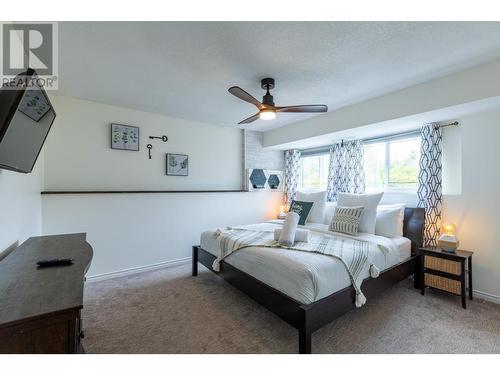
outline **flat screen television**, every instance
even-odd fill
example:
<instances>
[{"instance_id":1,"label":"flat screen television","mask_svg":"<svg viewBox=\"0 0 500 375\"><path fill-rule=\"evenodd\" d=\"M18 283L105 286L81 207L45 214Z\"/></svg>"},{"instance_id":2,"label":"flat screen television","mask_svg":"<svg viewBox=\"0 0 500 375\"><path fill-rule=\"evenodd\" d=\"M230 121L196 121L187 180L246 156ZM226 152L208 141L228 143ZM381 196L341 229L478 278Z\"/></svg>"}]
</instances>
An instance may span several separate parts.
<instances>
[{"instance_id":1,"label":"flat screen television","mask_svg":"<svg viewBox=\"0 0 500 375\"><path fill-rule=\"evenodd\" d=\"M43 88L38 85L36 73L32 68L16 76L11 82L0 89L0 168L26 173L30 173L36 162L56 115L49 99Z\"/></svg>"}]
</instances>

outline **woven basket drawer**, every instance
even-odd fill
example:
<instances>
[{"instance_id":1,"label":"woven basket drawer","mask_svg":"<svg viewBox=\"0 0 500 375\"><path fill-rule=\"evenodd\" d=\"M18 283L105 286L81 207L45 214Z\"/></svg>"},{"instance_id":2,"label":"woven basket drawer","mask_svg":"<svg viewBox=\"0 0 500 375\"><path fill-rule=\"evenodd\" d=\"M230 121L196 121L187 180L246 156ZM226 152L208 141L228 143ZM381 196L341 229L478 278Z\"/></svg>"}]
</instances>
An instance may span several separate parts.
<instances>
[{"instance_id":1,"label":"woven basket drawer","mask_svg":"<svg viewBox=\"0 0 500 375\"><path fill-rule=\"evenodd\" d=\"M456 280L450 279L435 275L425 273L425 285L452 293L456 294L461 295L461 282Z\"/></svg>"},{"instance_id":2,"label":"woven basket drawer","mask_svg":"<svg viewBox=\"0 0 500 375\"><path fill-rule=\"evenodd\" d=\"M454 261L440 258L426 255L424 259L424 267L430 269L436 270L447 273L457 275L461 275L461 263Z\"/></svg>"}]
</instances>

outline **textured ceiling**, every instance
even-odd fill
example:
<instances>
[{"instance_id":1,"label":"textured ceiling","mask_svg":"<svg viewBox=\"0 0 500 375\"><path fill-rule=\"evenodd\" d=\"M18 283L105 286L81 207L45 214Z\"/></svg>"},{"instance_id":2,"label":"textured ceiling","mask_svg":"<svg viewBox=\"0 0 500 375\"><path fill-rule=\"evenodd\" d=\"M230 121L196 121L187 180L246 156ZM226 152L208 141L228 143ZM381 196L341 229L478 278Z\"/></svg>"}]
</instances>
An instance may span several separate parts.
<instances>
[{"instance_id":1,"label":"textured ceiling","mask_svg":"<svg viewBox=\"0 0 500 375\"><path fill-rule=\"evenodd\" d=\"M256 111L254 107L231 96L226 90L233 85L238 85L261 100L262 94L259 79L269 76L275 78L277 87L272 92L277 105L312 104L327 104L331 110L458 71L500 57L500 22L270 22L233 22L64 22L59 24L59 84L60 94L219 125L233 126ZM258 120L245 128L263 131L305 119L310 115L281 114L273 121Z\"/></svg>"}]
</instances>

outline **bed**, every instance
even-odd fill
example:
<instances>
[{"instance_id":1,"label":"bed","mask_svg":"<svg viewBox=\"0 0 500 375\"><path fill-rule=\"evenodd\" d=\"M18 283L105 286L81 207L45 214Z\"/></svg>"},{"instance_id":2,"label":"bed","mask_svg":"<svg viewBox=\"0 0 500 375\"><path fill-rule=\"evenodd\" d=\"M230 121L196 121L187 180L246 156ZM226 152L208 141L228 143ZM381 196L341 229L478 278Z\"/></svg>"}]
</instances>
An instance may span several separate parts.
<instances>
[{"instance_id":1,"label":"bed","mask_svg":"<svg viewBox=\"0 0 500 375\"><path fill-rule=\"evenodd\" d=\"M220 271L215 273L299 330L299 353L311 353L311 336L314 331L327 324L354 307L355 292L344 266L337 259L320 254L311 253L274 248L249 247L235 252L220 262ZM385 254L381 252L374 253L372 257L373 262L381 272L379 278L370 278L368 274L363 275L364 279L362 287L364 294L369 300L392 285L414 274L415 287L419 288L418 271L418 250L422 244L424 217L424 208L406 208L403 227L403 237L392 239L364 233L359 235L359 239L381 243L390 250ZM198 276L198 262L215 272L212 266L214 261L219 255L218 241L212 230L202 233L200 246L193 246L192 275ZM270 231L280 224L277 220L245 227L251 230ZM328 233L327 226L320 224L311 224L307 226L310 230Z\"/></svg>"}]
</instances>

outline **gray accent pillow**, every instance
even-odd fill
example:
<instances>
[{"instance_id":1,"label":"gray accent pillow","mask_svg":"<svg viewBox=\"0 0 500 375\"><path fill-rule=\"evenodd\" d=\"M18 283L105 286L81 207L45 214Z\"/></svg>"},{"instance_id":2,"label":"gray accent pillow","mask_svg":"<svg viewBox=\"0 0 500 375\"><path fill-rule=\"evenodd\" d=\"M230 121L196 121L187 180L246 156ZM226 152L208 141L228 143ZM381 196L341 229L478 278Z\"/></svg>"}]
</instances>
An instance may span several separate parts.
<instances>
[{"instance_id":1,"label":"gray accent pillow","mask_svg":"<svg viewBox=\"0 0 500 375\"><path fill-rule=\"evenodd\" d=\"M336 206L332 221L330 224L329 229L330 231L343 233L351 235L357 235L359 231L359 227L363 213L364 207L360 206L354 207L346 207Z\"/></svg>"}]
</instances>

